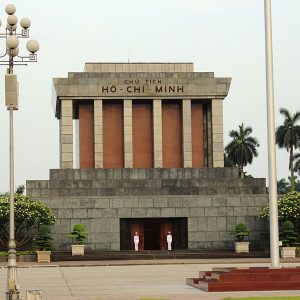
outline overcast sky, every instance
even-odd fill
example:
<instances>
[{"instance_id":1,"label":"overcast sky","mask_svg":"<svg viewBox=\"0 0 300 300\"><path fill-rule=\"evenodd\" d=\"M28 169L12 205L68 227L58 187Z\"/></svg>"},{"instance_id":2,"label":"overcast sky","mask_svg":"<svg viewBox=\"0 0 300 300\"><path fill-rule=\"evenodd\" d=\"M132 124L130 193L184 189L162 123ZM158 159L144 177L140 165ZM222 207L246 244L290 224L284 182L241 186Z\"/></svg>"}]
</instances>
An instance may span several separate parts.
<instances>
[{"instance_id":1,"label":"overcast sky","mask_svg":"<svg viewBox=\"0 0 300 300\"><path fill-rule=\"evenodd\" d=\"M85 62L167 62L194 62L194 71L215 72L215 77L232 77L232 82L228 97L224 100L224 136L225 144L229 141L228 132L242 123L253 127L253 134L260 141L259 157L245 170L256 177L267 177L267 147L264 38L264 0L127 0L85 0L51 0L46 1L30 0L17 0L13 2L2 1L0 5L0 19L6 24L5 5L12 2L17 8L16 16L20 19L26 17L31 19L30 37L39 41L38 62L25 66L14 67L20 83L20 109L15 114L15 185L24 184L27 179L48 179L49 168L59 168L58 133L58 122L55 118L51 105L52 77L66 77L69 71L82 72ZM277 110L283 106L293 112L300 109L299 83L300 23L300 0L272 0L275 92L276 126L283 121ZM4 75L7 67L2 66L0 85L1 94L0 121L0 191L7 191L9 187L9 141L8 137L9 127L8 113L4 104ZM288 153L280 149L277 153L277 178L288 177ZM25 56L25 41L21 40L20 54ZM4 39L1 39L1 56L5 51ZM3 24L0 29L3 33Z\"/></svg>"}]
</instances>

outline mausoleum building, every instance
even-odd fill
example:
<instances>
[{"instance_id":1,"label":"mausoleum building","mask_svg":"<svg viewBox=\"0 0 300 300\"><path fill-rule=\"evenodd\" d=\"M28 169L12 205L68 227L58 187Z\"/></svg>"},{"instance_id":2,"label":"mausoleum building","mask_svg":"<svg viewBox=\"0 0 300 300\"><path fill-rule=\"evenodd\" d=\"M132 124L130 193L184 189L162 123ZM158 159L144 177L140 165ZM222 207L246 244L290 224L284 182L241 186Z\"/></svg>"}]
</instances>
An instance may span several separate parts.
<instances>
[{"instance_id":1,"label":"mausoleum building","mask_svg":"<svg viewBox=\"0 0 300 300\"><path fill-rule=\"evenodd\" d=\"M251 228L253 244L258 246L260 233L264 230L264 224L256 218L261 207L267 203L264 179L240 178L237 168L224 168L223 119L223 101L228 94L231 79L215 77L213 72L194 72L192 63L86 63L83 72L69 72L67 78L54 78L52 102L56 117L59 121L60 169L50 171L50 180L27 181L27 194L48 203L57 216L57 221L53 229L55 241L59 248L65 249L69 242L66 237L75 223L84 223L89 233L87 246L92 249L115 250L134 250L133 238L135 231L139 233L141 250L167 250L166 238L168 231L172 231L174 249L223 248L231 247L233 238L231 232L237 223L244 222Z\"/></svg>"}]
</instances>

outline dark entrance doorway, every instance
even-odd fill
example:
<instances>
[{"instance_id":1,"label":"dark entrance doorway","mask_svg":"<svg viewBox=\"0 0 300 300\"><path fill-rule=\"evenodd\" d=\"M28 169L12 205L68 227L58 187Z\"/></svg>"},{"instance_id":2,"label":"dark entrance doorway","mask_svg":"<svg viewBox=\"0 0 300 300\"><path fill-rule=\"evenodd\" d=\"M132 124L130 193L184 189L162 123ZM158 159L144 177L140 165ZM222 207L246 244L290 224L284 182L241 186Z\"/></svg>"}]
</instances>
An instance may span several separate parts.
<instances>
[{"instance_id":1,"label":"dark entrance doorway","mask_svg":"<svg viewBox=\"0 0 300 300\"><path fill-rule=\"evenodd\" d=\"M133 236L137 231L139 235L139 250L167 250L167 235L169 230L172 234L173 239L172 244L172 249L187 249L187 218L135 218L129 219L120 219L120 246L121 250L134 250Z\"/></svg>"},{"instance_id":2,"label":"dark entrance doorway","mask_svg":"<svg viewBox=\"0 0 300 300\"><path fill-rule=\"evenodd\" d=\"M144 222L144 250L160 250L160 221L156 219L152 219L148 221L146 219Z\"/></svg>"}]
</instances>

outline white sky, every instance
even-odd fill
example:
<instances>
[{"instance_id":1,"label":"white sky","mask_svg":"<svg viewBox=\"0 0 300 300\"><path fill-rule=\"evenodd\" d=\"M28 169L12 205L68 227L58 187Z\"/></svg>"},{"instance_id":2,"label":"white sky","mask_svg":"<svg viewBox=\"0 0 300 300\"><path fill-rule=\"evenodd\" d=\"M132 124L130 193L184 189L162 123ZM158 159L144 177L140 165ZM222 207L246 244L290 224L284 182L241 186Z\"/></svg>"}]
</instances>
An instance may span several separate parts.
<instances>
[{"instance_id":1,"label":"white sky","mask_svg":"<svg viewBox=\"0 0 300 300\"><path fill-rule=\"evenodd\" d=\"M51 0L46 1L30 0L17 0L12 2L17 8L17 18L29 17L32 22L30 37L39 41L38 62L14 68L20 83L20 109L15 114L15 185L25 184L26 179L48 179L49 168L59 168L58 137L58 121L54 116L51 105L52 77L66 77L68 71L82 71L85 62L128 62L170 62L194 62L195 71L213 71L216 77L232 77L232 83L228 97L224 100L224 134L225 144L229 141L228 132L242 123L253 128L253 133L260 141L259 156L250 167L246 167L246 171L257 177L267 177L267 149L264 40L264 0L126 0L89 0L85 1L73 0ZM298 89L300 64L299 60L300 46L300 0L272 0L276 124L282 123L282 118L277 111L282 106L293 112L300 109L300 98ZM4 103L4 76L6 68L2 66L0 85L1 94L0 121L0 191L7 191L9 187L9 164L8 115ZM277 152L277 178L288 177L288 154L283 149ZM6 24L5 5L11 2L2 1L0 5L0 19ZM25 41L21 40L20 54L25 56ZM4 39L1 39L1 56L5 49ZM4 24L0 28L3 33Z\"/></svg>"}]
</instances>

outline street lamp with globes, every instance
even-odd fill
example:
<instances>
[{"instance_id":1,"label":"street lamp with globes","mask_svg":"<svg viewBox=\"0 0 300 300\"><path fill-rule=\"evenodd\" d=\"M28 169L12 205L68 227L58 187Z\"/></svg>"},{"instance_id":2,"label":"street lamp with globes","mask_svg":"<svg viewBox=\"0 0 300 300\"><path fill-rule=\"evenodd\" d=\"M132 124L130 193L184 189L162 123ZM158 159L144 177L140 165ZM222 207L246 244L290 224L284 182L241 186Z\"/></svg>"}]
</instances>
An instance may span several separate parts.
<instances>
[{"instance_id":1,"label":"street lamp with globes","mask_svg":"<svg viewBox=\"0 0 300 300\"><path fill-rule=\"evenodd\" d=\"M17 77L13 72L14 65L27 65L28 62L37 62L37 57L36 53L40 47L37 41L29 40L26 45L26 47L29 52L28 56L19 56L19 38L29 38L29 28L31 24L30 20L28 18L24 18L19 22L22 28L21 32L17 32L17 28L18 18L15 16L16 8L13 4L8 4L5 8L7 15L7 24L4 32L0 33L0 37L6 39L5 55L0 56L0 65L4 65L8 66L6 75L5 76L5 102L10 114L10 198L9 221L9 240L8 247L7 282L6 299L10 300L19 299L19 294L20 294L17 276L16 251L14 214L14 150L13 127L13 111L18 110L19 100L19 87ZM0 27L2 24L1 19L0 21Z\"/></svg>"}]
</instances>

